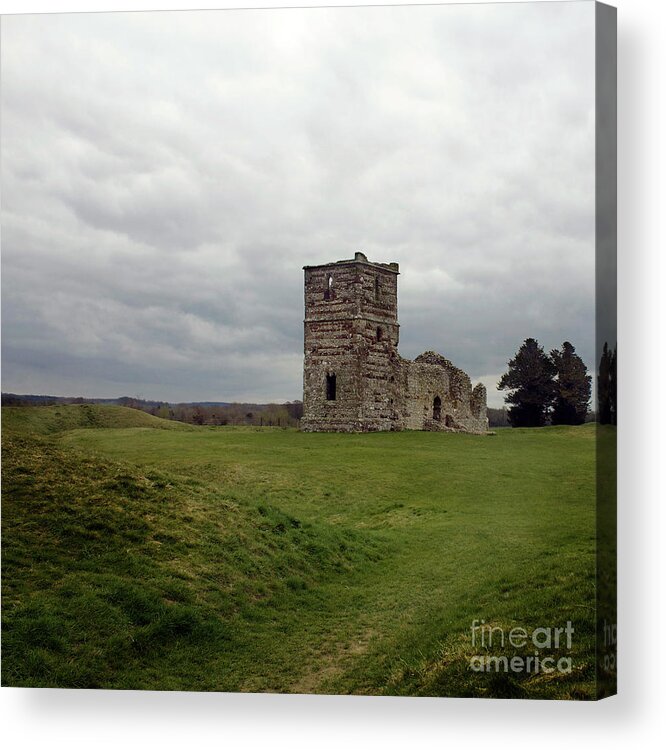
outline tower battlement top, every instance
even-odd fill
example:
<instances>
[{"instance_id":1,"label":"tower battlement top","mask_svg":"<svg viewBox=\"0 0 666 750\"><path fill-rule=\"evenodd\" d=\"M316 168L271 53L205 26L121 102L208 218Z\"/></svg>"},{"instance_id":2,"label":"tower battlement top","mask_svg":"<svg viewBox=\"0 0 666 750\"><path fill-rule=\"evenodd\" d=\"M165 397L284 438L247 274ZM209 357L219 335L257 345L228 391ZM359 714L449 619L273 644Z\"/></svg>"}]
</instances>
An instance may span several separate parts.
<instances>
[{"instance_id":1,"label":"tower battlement top","mask_svg":"<svg viewBox=\"0 0 666 750\"><path fill-rule=\"evenodd\" d=\"M303 266L303 270L318 269L325 268L338 267L346 265L352 265L361 264L380 269L397 274L399 274L399 264L394 262L390 263L383 263L371 262L364 253L359 251L355 255L353 259L346 259L323 264Z\"/></svg>"}]
</instances>

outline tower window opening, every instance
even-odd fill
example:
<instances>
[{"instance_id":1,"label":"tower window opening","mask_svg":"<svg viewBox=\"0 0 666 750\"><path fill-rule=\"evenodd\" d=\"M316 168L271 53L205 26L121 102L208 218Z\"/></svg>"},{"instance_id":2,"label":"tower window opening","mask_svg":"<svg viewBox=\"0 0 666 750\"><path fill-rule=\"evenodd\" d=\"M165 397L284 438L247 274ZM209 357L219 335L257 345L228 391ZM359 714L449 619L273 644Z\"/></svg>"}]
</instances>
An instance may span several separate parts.
<instances>
[{"instance_id":1,"label":"tower window opening","mask_svg":"<svg viewBox=\"0 0 666 750\"><path fill-rule=\"evenodd\" d=\"M383 332L381 327L377 327L376 333L376 337L377 341L381 341L383 336Z\"/></svg>"},{"instance_id":2,"label":"tower window opening","mask_svg":"<svg viewBox=\"0 0 666 750\"><path fill-rule=\"evenodd\" d=\"M379 277L375 277L374 287L375 301L379 300L380 292L380 284Z\"/></svg>"},{"instance_id":3,"label":"tower window opening","mask_svg":"<svg viewBox=\"0 0 666 750\"><path fill-rule=\"evenodd\" d=\"M441 399L439 396L435 396L433 403L433 420L440 421L441 419Z\"/></svg>"},{"instance_id":4,"label":"tower window opening","mask_svg":"<svg viewBox=\"0 0 666 750\"><path fill-rule=\"evenodd\" d=\"M324 293L324 299L329 300L333 298L333 277L329 274L327 277L326 285Z\"/></svg>"},{"instance_id":5,"label":"tower window opening","mask_svg":"<svg viewBox=\"0 0 666 750\"><path fill-rule=\"evenodd\" d=\"M326 399L330 401L336 401L336 374L326 374Z\"/></svg>"}]
</instances>

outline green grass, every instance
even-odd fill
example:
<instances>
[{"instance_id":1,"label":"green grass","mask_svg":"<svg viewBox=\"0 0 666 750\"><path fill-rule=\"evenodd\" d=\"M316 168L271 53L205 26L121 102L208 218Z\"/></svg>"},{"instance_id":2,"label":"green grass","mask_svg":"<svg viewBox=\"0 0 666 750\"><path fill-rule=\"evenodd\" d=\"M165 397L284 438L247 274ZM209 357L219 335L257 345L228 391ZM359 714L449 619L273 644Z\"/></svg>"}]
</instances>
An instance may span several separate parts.
<instances>
[{"instance_id":1,"label":"green grass","mask_svg":"<svg viewBox=\"0 0 666 750\"><path fill-rule=\"evenodd\" d=\"M495 437L411 432L356 435L312 434L269 428L189 428L118 407L3 408L3 656L3 684L43 686L563 698L590 698L594 696L595 426L499 431ZM571 674L495 676L470 671L470 625L475 618L509 629L560 626L571 620L575 626ZM521 653L506 645L501 654Z\"/></svg>"}]
</instances>

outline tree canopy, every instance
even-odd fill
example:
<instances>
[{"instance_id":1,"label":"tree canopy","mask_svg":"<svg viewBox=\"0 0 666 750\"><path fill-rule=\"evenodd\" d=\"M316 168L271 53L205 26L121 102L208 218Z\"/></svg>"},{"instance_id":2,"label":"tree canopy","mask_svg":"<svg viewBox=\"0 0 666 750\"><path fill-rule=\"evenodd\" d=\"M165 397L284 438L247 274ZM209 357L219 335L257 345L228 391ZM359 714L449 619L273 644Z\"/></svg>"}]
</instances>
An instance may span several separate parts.
<instances>
[{"instance_id":1,"label":"tree canopy","mask_svg":"<svg viewBox=\"0 0 666 750\"><path fill-rule=\"evenodd\" d=\"M599 365L598 378L599 423L603 424L617 424L617 351L610 349L607 342L605 342L603 348L602 354Z\"/></svg>"},{"instance_id":2,"label":"tree canopy","mask_svg":"<svg viewBox=\"0 0 666 750\"><path fill-rule=\"evenodd\" d=\"M556 373L555 365L534 338L527 338L515 356L508 364L509 370L500 379L497 389L510 391L504 400L511 405L509 409L509 422L515 427L545 426L555 392L554 377Z\"/></svg>"},{"instance_id":3,"label":"tree canopy","mask_svg":"<svg viewBox=\"0 0 666 750\"><path fill-rule=\"evenodd\" d=\"M551 415L551 423L555 425L562 424L574 425L584 423L588 410L591 393L592 378L587 373L587 369L581 358L576 354L574 346L569 342L564 342L561 350L555 349L551 351L551 358L556 369L555 397Z\"/></svg>"},{"instance_id":4,"label":"tree canopy","mask_svg":"<svg viewBox=\"0 0 666 750\"><path fill-rule=\"evenodd\" d=\"M587 368L571 343L565 340L560 350L554 348L548 356L536 339L527 338L508 365L508 370L499 381L498 389L510 391L504 400L509 404L508 419L513 427L533 427L548 424L583 424L588 413L592 378L587 373Z\"/></svg>"}]
</instances>

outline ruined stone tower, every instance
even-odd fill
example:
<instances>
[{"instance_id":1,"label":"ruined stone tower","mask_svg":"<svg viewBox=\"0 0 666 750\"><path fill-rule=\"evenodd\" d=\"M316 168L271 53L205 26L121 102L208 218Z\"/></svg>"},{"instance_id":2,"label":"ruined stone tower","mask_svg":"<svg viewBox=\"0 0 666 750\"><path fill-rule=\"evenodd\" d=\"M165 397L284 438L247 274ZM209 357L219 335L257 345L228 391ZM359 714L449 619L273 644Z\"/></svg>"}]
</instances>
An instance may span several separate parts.
<instances>
[{"instance_id":1,"label":"ruined stone tower","mask_svg":"<svg viewBox=\"0 0 666 750\"><path fill-rule=\"evenodd\" d=\"M398 429L399 416L395 403L396 379L399 370L397 306L397 288L398 264L370 263L363 253L358 252L353 259L317 266L305 266L304 377L304 415L301 426L305 430L358 431Z\"/></svg>"},{"instance_id":2,"label":"ruined stone tower","mask_svg":"<svg viewBox=\"0 0 666 750\"><path fill-rule=\"evenodd\" d=\"M332 431L345 432L414 429L418 430L484 432L487 428L485 387L480 384L472 389L470 378L445 358L433 352L423 353L414 362L401 358L398 352L399 328L397 313L397 289L398 263L372 263L360 251L354 258L317 266L305 266L304 375L303 416L300 427L305 431Z\"/></svg>"}]
</instances>

